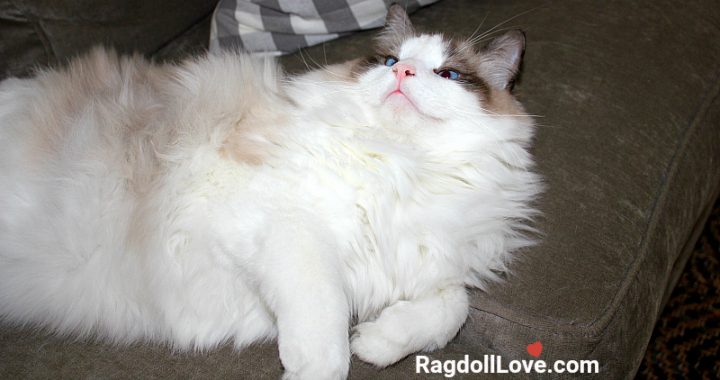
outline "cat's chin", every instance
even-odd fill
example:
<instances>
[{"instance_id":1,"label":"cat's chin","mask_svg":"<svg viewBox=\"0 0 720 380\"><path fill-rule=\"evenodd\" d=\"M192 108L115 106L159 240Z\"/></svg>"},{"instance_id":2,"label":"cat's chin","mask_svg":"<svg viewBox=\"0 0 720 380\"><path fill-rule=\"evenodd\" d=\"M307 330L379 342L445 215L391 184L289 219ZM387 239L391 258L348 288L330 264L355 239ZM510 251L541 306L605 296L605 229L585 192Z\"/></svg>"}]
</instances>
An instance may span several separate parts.
<instances>
[{"instance_id":1,"label":"cat's chin","mask_svg":"<svg viewBox=\"0 0 720 380\"><path fill-rule=\"evenodd\" d=\"M442 123L444 120L421 110L421 108L409 97L401 93L391 93L386 98L382 105L384 118L392 123L397 128L403 126L411 128L420 124L435 123Z\"/></svg>"},{"instance_id":2,"label":"cat's chin","mask_svg":"<svg viewBox=\"0 0 720 380\"><path fill-rule=\"evenodd\" d=\"M428 115L421 111L414 101L406 94L399 90L396 90L389 93L385 98L384 102L385 106L390 108L396 113L400 115L415 115L428 117Z\"/></svg>"}]
</instances>

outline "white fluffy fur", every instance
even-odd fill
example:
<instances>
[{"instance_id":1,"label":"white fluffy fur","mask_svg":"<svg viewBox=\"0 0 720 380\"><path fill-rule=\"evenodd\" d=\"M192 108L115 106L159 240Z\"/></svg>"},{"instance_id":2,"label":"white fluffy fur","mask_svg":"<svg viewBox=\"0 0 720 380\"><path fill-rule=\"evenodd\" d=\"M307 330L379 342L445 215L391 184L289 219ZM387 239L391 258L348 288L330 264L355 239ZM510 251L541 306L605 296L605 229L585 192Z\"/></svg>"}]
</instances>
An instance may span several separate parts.
<instances>
[{"instance_id":1,"label":"white fluffy fur","mask_svg":"<svg viewBox=\"0 0 720 380\"><path fill-rule=\"evenodd\" d=\"M405 41L397 58L417 66L418 74L403 83L410 102L400 97L384 99L397 83L389 67L377 65L355 79L348 77L349 64L330 67L291 79L282 79L271 62L257 62L236 54L205 57L179 66L153 66L139 58L120 58L99 49L64 70L48 70L31 79L10 79L0 83L0 261L0 317L16 323L46 326L59 333L97 334L117 343L142 339L167 342L176 347L206 349L230 340L239 348L259 340L277 338L287 378L341 378L347 375L350 352L375 365L386 366L413 352L443 347L457 332L469 313L465 286L478 287L504 269L512 251L529 243L522 233L533 212L529 204L540 188L527 150L533 131L531 119L522 115L500 115L484 109L476 94L431 72L445 60L445 44L439 36L425 35ZM349 339L350 321L357 321Z\"/></svg>"}]
</instances>

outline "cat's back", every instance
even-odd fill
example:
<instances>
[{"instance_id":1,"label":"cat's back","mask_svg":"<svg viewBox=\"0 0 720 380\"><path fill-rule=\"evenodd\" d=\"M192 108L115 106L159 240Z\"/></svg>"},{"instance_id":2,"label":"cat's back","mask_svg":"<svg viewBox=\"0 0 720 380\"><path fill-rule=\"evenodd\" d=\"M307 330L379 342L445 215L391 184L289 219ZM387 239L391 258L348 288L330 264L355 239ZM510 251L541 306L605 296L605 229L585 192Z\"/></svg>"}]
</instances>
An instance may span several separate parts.
<instances>
[{"instance_id":1,"label":"cat's back","mask_svg":"<svg viewBox=\"0 0 720 380\"><path fill-rule=\"evenodd\" d=\"M272 62L258 62L240 54L229 53L217 56L205 56L179 64L156 64L138 56L122 56L103 48L95 48L90 53L70 61L65 67L39 71L36 76L26 79L11 78L0 82L0 153L3 163L18 163L17 159L42 166L42 162L75 161L86 158L103 161L121 159L111 155L123 151L134 155L143 152L167 153L169 146L182 142L205 142L218 132L225 132L240 120L249 109L262 108L261 102L272 103L277 95L277 70Z\"/></svg>"},{"instance_id":2,"label":"cat's back","mask_svg":"<svg viewBox=\"0 0 720 380\"><path fill-rule=\"evenodd\" d=\"M70 235L57 226L69 220L84 220L87 226L103 224L87 217L102 218L111 215L119 226L138 202L168 177L189 163L197 163L199 155L209 152L219 155L224 147L247 148L247 144L233 143L233 139L244 141L248 126L265 128L262 110L276 109L283 101L278 94L278 73L273 63L256 61L237 53L200 57L177 65L152 63L140 56L122 57L101 47L71 62L63 68L45 70L28 79L11 78L0 83L0 208L6 211L0 219L0 235L7 237L17 236L19 230L47 222L54 235L98 236L84 229ZM234 152L241 159L253 158L245 152ZM92 210L98 215L85 215ZM53 235L48 241L61 238Z\"/></svg>"},{"instance_id":3,"label":"cat's back","mask_svg":"<svg viewBox=\"0 0 720 380\"><path fill-rule=\"evenodd\" d=\"M65 68L45 70L28 79L10 79L0 83L0 208L3 212L0 216L0 318L45 324L62 331L89 331L101 322L106 330L128 340L154 329L147 325L153 318L143 315L138 303L147 297L147 280L141 257L147 251L133 245L140 239L131 237L147 230L148 225L136 223L157 212L156 198L172 207L174 190L162 187L185 188L184 178L189 178L207 162L194 159L208 153L218 156L230 137L243 135L244 127L262 125L263 114L254 111L284 104L277 94L277 73L273 63L257 62L238 54L202 57L176 65L158 65L139 57L122 57L101 48L71 62ZM239 149L246 146L237 142L232 146ZM236 153L241 159L249 156Z\"/></svg>"},{"instance_id":4,"label":"cat's back","mask_svg":"<svg viewBox=\"0 0 720 380\"><path fill-rule=\"evenodd\" d=\"M0 83L0 120L2 163L9 166L21 166L38 174L57 171L61 164L91 159L103 161L113 156L113 150L120 150L118 143L129 136L151 128L161 109L162 95L162 83L167 80L167 70L151 65L140 56L120 58L113 52L98 47L85 56L72 60L66 67L39 71L36 76L26 79L9 79Z\"/></svg>"}]
</instances>

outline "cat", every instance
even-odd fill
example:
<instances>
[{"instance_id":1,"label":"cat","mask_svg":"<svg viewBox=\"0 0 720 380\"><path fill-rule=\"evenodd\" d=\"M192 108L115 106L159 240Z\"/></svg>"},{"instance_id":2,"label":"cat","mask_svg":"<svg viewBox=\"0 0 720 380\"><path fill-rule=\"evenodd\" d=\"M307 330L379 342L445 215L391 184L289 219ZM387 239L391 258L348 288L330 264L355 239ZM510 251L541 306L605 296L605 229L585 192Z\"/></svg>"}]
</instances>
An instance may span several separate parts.
<instances>
[{"instance_id":1,"label":"cat","mask_svg":"<svg viewBox=\"0 0 720 380\"><path fill-rule=\"evenodd\" d=\"M0 276L0 317L7 323L41 326L62 335L95 336L113 342L156 341L181 349L209 349L230 341L239 349L259 340L277 339L285 379L346 378L351 354L382 368L418 351L440 349L457 334L469 314L467 287L480 288L506 270L513 252L532 243L533 203L543 187L529 150L535 123L511 93L525 47L524 33L513 29L478 49L472 40L460 41L416 31L402 7L392 6L373 54L287 78L274 63L231 52L197 58L177 65L149 63L140 57L121 57L100 47L62 69L47 69L28 79L9 78L0 84Z\"/></svg>"}]
</instances>

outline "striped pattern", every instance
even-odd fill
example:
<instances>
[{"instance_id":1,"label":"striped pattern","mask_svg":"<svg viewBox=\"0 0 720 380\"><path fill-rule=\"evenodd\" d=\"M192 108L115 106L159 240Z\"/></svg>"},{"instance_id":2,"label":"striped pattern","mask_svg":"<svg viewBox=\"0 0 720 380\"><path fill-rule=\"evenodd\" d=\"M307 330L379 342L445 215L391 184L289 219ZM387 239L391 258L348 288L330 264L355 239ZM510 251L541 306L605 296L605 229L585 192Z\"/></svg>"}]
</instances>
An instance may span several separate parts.
<instances>
[{"instance_id":1,"label":"striped pattern","mask_svg":"<svg viewBox=\"0 0 720 380\"><path fill-rule=\"evenodd\" d=\"M423 6L433 3L439 0L246 0L220 0L212 21L210 41L210 52L217 52L224 49L240 49L254 53L270 55L278 55L290 53L304 47L310 46L334 39L351 32L383 26L387 10L392 3L403 5L409 13Z\"/></svg>"}]
</instances>

